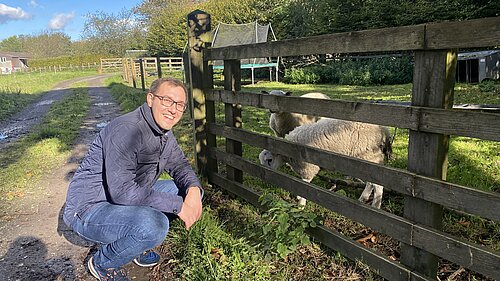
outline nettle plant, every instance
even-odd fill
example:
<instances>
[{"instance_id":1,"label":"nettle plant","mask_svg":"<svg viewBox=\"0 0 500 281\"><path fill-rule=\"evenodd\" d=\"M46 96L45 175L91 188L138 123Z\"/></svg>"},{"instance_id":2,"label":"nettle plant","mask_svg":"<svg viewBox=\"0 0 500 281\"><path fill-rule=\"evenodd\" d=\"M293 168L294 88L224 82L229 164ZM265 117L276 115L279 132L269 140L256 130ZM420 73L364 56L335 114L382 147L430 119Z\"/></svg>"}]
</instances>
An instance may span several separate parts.
<instances>
[{"instance_id":1,"label":"nettle plant","mask_svg":"<svg viewBox=\"0 0 500 281\"><path fill-rule=\"evenodd\" d=\"M296 203L289 203L277 198L270 194L264 194L259 198L259 202L268 209L262 216L267 223L262 227L261 237L264 244L264 250L269 251L276 252L281 258L285 258L289 254L295 251L298 246L310 244L309 236L305 232L307 228L313 228L317 226L317 217L314 213L309 212L302 208Z\"/></svg>"}]
</instances>

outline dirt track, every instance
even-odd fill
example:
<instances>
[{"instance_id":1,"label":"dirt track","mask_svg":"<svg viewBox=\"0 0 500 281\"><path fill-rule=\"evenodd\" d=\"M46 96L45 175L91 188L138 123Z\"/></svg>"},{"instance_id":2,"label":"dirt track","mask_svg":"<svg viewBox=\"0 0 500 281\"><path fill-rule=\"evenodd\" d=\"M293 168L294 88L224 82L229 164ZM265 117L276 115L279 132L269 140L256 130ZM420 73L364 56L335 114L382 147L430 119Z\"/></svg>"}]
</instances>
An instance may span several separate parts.
<instances>
[{"instance_id":1,"label":"dirt track","mask_svg":"<svg viewBox=\"0 0 500 281\"><path fill-rule=\"evenodd\" d=\"M81 239L65 226L60 217L66 194L67 188L74 172L84 156L88 147L101 127L121 113L118 107L106 88L102 86L103 79L108 75L98 75L92 77L74 79L62 82L36 102L0 125L3 131L9 130L9 138L0 142L0 150L8 149L9 145L30 131L32 127L39 123L50 107L52 103L71 92L70 88L73 83L81 81L87 81L89 85L89 94L92 100L90 112L82 125L80 134L72 151L71 157L51 174L45 176L33 190L24 197L10 202L0 201L0 280L96 280L87 273L86 263L89 252L93 251L93 245ZM150 270L139 268L134 265L128 265L132 280L149 280Z\"/></svg>"}]
</instances>

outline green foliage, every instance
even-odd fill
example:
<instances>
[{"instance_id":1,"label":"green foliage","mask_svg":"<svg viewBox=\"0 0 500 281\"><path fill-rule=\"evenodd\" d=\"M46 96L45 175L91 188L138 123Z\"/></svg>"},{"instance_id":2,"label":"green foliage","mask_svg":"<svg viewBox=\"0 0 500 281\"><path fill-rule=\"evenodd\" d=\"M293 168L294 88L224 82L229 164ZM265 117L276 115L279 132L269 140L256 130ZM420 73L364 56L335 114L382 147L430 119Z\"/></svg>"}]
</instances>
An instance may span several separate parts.
<instances>
[{"instance_id":1,"label":"green foliage","mask_svg":"<svg viewBox=\"0 0 500 281\"><path fill-rule=\"evenodd\" d=\"M36 68L40 67L57 66L74 66L87 65L89 64L94 65L95 63L100 64L100 58L106 57L106 55L100 54L83 54L79 55L71 55L55 57L40 58L34 59L29 60L29 65Z\"/></svg>"},{"instance_id":2,"label":"green foliage","mask_svg":"<svg viewBox=\"0 0 500 281\"><path fill-rule=\"evenodd\" d=\"M340 59L327 62L325 65L316 65L299 68L294 67L285 70L284 82L292 84L308 84L325 83L366 86L371 85L387 85L409 83L412 81L412 63L410 57L385 57L381 58L349 59Z\"/></svg>"},{"instance_id":3,"label":"green foliage","mask_svg":"<svg viewBox=\"0 0 500 281\"><path fill-rule=\"evenodd\" d=\"M264 249L268 251L276 252L282 259L296 250L298 246L310 243L309 237L305 232L307 228L317 226L315 214L311 213L300 207L295 203L290 203L276 198L269 194L264 194L259 198L259 202L268 209L263 215L263 219L268 222L262 228L262 238Z\"/></svg>"},{"instance_id":4,"label":"green foliage","mask_svg":"<svg viewBox=\"0 0 500 281\"><path fill-rule=\"evenodd\" d=\"M390 0L371 1L365 0L288 0L275 2L271 9L273 12L269 18L280 39L285 39L324 34L378 28L401 26L448 20L461 20L497 16L500 6L497 1L481 1L459 0L442 1L420 0L415 1L401 0L396 1Z\"/></svg>"},{"instance_id":5,"label":"green foliage","mask_svg":"<svg viewBox=\"0 0 500 281\"><path fill-rule=\"evenodd\" d=\"M484 93L487 92L493 92L499 95L500 95L500 83L497 81L489 80L485 80L478 84L478 86L480 91Z\"/></svg>"},{"instance_id":6,"label":"green foliage","mask_svg":"<svg viewBox=\"0 0 500 281\"><path fill-rule=\"evenodd\" d=\"M296 84L315 84L319 82L320 80L320 75L316 73L315 68L296 68L292 67L291 69L287 69L285 70L285 74L283 80L285 83Z\"/></svg>"},{"instance_id":7,"label":"green foliage","mask_svg":"<svg viewBox=\"0 0 500 281\"><path fill-rule=\"evenodd\" d=\"M24 50L23 45L23 40L19 37L15 35L7 38L1 41L0 42L0 50L4 51L17 52L21 52Z\"/></svg>"},{"instance_id":8,"label":"green foliage","mask_svg":"<svg viewBox=\"0 0 500 281\"><path fill-rule=\"evenodd\" d=\"M135 11L143 18L148 27L148 31L146 37L148 48L152 55L163 55L176 56L182 53L187 40L187 29L186 16L191 12L198 9L211 14L211 26L213 31L218 23L248 23L257 20L268 22L268 18L264 16L269 13L269 3L264 1L252 0L233 1L231 0L212 0L195 2L187 0L149 0L142 3Z\"/></svg>"},{"instance_id":9,"label":"green foliage","mask_svg":"<svg viewBox=\"0 0 500 281\"><path fill-rule=\"evenodd\" d=\"M33 58L51 57L65 55L69 54L71 50L71 41L69 36L61 32L52 32L44 31L35 35L26 35L12 36L1 41L0 42L0 50L7 51L28 53Z\"/></svg>"},{"instance_id":10,"label":"green foliage","mask_svg":"<svg viewBox=\"0 0 500 281\"><path fill-rule=\"evenodd\" d=\"M118 82L121 78L117 77L113 77L115 78L108 79L107 82L109 86L111 95L115 98L123 112L129 112L135 109L145 102L146 93L140 89L136 89L132 87L128 87L128 86Z\"/></svg>"}]
</instances>

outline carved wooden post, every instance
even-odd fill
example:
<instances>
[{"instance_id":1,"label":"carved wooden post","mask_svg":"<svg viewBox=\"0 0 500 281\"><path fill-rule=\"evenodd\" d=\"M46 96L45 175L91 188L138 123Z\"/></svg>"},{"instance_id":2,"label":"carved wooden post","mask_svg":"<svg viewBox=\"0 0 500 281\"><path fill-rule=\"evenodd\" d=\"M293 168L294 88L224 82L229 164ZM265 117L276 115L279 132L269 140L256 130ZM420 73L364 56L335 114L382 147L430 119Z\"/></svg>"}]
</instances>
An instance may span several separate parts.
<instances>
[{"instance_id":1,"label":"carved wooden post","mask_svg":"<svg viewBox=\"0 0 500 281\"><path fill-rule=\"evenodd\" d=\"M206 120L206 109L204 89L210 88L212 84L208 62L204 62L203 57L203 50L211 45L211 36L210 15L200 10L196 10L187 15L188 39L188 60L184 63L188 64L187 82L189 80L190 97L192 110L191 115L193 119L195 149L197 170L202 175L207 176L208 172L208 160Z\"/></svg>"},{"instance_id":2,"label":"carved wooden post","mask_svg":"<svg viewBox=\"0 0 500 281\"><path fill-rule=\"evenodd\" d=\"M224 89L235 92L241 90L241 75L240 60L224 60ZM225 103L225 125L227 126L241 128L242 123L241 106L242 105ZM226 140L226 152L241 156L242 156L242 143L228 138ZM243 182L243 175L242 171L227 165L227 178L234 181L241 183Z\"/></svg>"},{"instance_id":3,"label":"carved wooden post","mask_svg":"<svg viewBox=\"0 0 500 281\"><path fill-rule=\"evenodd\" d=\"M452 108L457 54L456 50L440 50L436 51L416 51L415 56L415 64L411 105L438 108ZM421 132L410 130L409 137L408 162L408 170L418 174L439 179L446 180L447 168L447 158L449 139L448 135ZM414 222L432 227L439 230L442 226L443 209L441 205L425 201L421 199L410 197L405 197L404 216ZM411 245L403 244L401 262L412 268L416 271L436 280L438 265L438 258L434 255Z\"/></svg>"}]
</instances>

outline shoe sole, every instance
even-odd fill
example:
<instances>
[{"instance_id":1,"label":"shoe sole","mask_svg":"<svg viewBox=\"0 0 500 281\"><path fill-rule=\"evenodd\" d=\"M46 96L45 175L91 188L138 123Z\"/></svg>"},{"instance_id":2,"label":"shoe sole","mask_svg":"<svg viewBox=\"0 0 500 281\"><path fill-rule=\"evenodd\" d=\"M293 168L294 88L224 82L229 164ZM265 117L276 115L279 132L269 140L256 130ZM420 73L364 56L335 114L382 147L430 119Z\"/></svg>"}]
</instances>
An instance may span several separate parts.
<instances>
[{"instance_id":1,"label":"shoe sole","mask_svg":"<svg viewBox=\"0 0 500 281\"><path fill-rule=\"evenodd\" d=\"M142 264L136 259L134 259L133 262L139 266L144 267L152 267L158 264L158 261L157 263L147 264Z\"/></svg>"},{"instance_id":2,"label":"shoe sole","mask_svg":"<svg viewBox=\"0 0 500 281\"><path fill-rule=\"evenodd\" d=\"M94 267L93 262L93 257L90 257L88 261L88 268L92 276L98 279L99 280L101 280L97 272Z\"/></svg>"}]
</instances>

